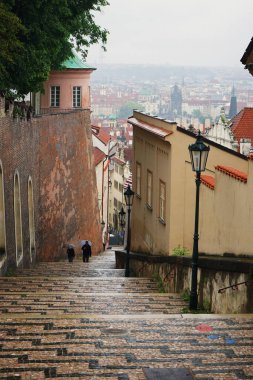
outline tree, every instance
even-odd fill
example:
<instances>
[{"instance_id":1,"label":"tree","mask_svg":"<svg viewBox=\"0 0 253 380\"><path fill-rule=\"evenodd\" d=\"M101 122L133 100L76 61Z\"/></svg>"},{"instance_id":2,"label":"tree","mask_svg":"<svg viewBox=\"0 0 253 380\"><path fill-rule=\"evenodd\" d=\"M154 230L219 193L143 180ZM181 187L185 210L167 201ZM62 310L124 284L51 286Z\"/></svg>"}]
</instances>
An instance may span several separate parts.
<instances>
[{"instance_id":1,"label":"tree","mask_svg":"<svg viewBox=\"0 0 253 380\"><path fill-rule=\"evenodd\" d=\"M84 59L87 55L88 48L91 44L102 42L103 48L106 42L108 31L97 25L94 20L94 13L101 10L101 7L109 4L106 0L1 0L2 6L0 11L4 16L4 11L7 15L3 20L4 30L9 29L8 17L12 18L13 22L11 28L14 39L9 49L7 41L4 47L0 43L0 57L5 56L0 74L0 89L14 89L20 94L25 94L31 91L38 91L42 89L42 84L48 77L50 70L60 69L62 64L65 60L73 55L72 51L74 48L81 53ZM5 35L0 31L0 38L5 39Z\"/></svg>"},{"instance_id":2,"label":"tree","mask_svg":"<svg viewBox=\"0 0 253 380\"><path fill-rule=\"evenodd\" d=\"M0 26L1 24L0 33L0 78L8 77L8 72L7 67L9 64L13 64L16 58L21 51L23 47L18 35L25 32L25 28L23 27L19 18L12 13L8 11L8 9L5 5L1 3L0 6Z\"/></svg>"},{"instance_id":3,"label":"tree","mask_svg":"<svg viewBox=\"0 0 253 380\"><path fill-rule=\"evenodd\" d=\"M137 110L143 111L144 109L144 107L140 104L136 102L132 101L131 101L124 103L120 108L118 112L118 118L123 119L127 119L128 117L132 115L134 109L139 109Z\"/></svg>"}]
</instances>

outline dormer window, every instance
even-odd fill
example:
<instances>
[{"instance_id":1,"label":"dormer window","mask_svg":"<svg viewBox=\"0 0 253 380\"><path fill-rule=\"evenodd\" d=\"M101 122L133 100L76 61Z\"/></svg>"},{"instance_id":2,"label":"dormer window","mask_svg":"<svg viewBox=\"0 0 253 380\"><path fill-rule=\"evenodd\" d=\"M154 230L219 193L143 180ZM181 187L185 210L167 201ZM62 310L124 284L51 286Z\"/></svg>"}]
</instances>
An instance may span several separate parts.
<instances>
[{"instance_id":1,"label":"dormer window","mask_svg":"<svg viewBox=\"0 0 253 380\"><path fill-rule=\"evenodd\" d=\"M81 87L79 86L74 86L73 89L73 108L77 108L81 107Z\"/></svg>"},{"instance_id":2,"label":"dormer window","mask_svg":"<svg viewBox=\"0 0 253 380\"><path fill-rule=\"evenodd\" d=\"M60 86L51 86L51 90L50 105L52 107L59 107L60 105Z\"/></svg>"}]
</instances>

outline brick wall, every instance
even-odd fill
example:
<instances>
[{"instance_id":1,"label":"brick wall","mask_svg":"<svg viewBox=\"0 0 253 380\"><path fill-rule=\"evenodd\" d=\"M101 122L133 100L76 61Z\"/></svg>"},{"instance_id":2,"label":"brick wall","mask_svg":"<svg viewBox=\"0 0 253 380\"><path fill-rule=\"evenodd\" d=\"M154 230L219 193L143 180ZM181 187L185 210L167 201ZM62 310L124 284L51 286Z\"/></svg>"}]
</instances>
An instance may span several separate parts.
<instances>
[{"instance_id":1,"label":"brick wall","mask_svg":"<svg viewBox=\"0 0 253 380\"><path fill-rule=\"evenodd\" d=\"M35 225L37 224L38 216L38 182L36 181L38 160L37 149L39 141L39 135L33 123L19 120L15 120L4 113L4 99L0 97L0 159L2 164L4 184L5 216L6 230L6 249L8 266L16 266L16 260L15 230L14 217L14 175L16 170L18 170L20 181L21 208L23 247L23 260L19 265L30 266L30 245L29 230L28 207L28 178L31 176L33 184L35 220Z\"/></svg>"},{"instance_id":2,"label":"brick wall","mask_svg":"<svg viewBox=\"0 0 253 380\"><path fill-rule=\"evenodd\" d=\"M97 254L101 249L101 231L98 208L95 169L93 160L90 121L90 113L87 109L79 112L47 116L36 120L40 133L39 155L40 159L40 219L39 223L40 245L39 250L42 254L42 259L48 260L64 255L66 250L62 245L70 241L76 244L80 253L79 239L90 239L93 244L93 253Z\"/></svg>"},{"instance_id":3,"label":"brick wall","mask_svg":"<svg viewBox=\"0 0 253 380\"><path fill-rule=\"evenodd\" d=\"M66 253L63 245L69 241L77 243L81 239L90 239L93 243L93 253L97 254L101 248L101 231L97 201L97 195L95 171L91 147L90 114L88 110L73 113L39 117L31 121L15 120L4 112L4 99L0 97L0 159L2 163L4 180L6 235L7 266L16 266L16 256L13 200L14 194L14 172L18 170L20 178L24 259L19 266L30 266L30 248L28 206L28 179L30 175L33 183L36 255L38 260L51 260L65 257Z\"/></svg>"}]
</instances>

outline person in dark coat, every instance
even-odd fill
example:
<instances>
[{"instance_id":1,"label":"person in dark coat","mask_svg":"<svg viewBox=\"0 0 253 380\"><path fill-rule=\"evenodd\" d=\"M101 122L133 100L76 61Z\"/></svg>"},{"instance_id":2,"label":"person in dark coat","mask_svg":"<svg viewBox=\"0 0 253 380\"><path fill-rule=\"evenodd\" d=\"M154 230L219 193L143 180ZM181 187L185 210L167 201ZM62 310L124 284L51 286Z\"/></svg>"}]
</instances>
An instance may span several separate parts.
<instances>
[{"instance_id":1,"label":"person in dark coat","mask_svg":"<svg viewBox=\"0 0 253 380\"><path fill-rule=\"evenodd\" d=\"M72 244L68 244L67 249L67 254L68 260L69 262L73 262L73 260L75 256L74 246Z\"/></svg>"},{"instance_id":2,"label":"person in dark coat","mask_svg":"<svg viewBox=\"0 0 253 380\"><path fill-rule=\"evenodd\" d=\"M91 247L88 241L86 241L84 245L82 247L83 258L83 262L89 262L89 258L91 257Z\"/></svg>"}]
</instances>

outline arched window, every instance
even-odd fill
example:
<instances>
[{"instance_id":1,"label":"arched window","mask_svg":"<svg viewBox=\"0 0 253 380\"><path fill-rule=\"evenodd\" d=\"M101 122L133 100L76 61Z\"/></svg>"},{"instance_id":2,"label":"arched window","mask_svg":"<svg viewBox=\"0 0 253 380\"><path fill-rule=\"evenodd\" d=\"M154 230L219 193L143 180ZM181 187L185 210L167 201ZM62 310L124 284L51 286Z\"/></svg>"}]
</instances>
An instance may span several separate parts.
<instances>
[{"instance_id":1,"label":"arched window","mask_svg":"<svg viewBox=\"0 0 253 380\"><path fill-rule=\"evenodd\" d=\"M30 259L32 263L35 253L35 237L34 218L34 211L33 194L33 190L32 181L31 177L29 177L28 182L28 208L29 224L29 228L30 248Z\"/></svg>"},{"instance_id":2,"label":"arched window","mask_svg":"<svg viewBox=\"0 0 253 380\"><path fill-rule=\"evenodd\" d=\"M21 209L20 188L19 174L16 170L14 177L14 210L15 230L16 250L16 260L17 266L18 266L23 256L23 249L22 232L22 228Z\"/></svg>"},{"instance_id":3,"label":"arched window","mask_svg":"<svg viewBox=\"0 0 253 380\"><path fill-rule=\"evenodd\" d=\"M0 261L6 254L6 237L5 220L5 216L4 197L4 189L3 174L3 170L1 162L0 163Z\"/></svg>"}]
</instances>

